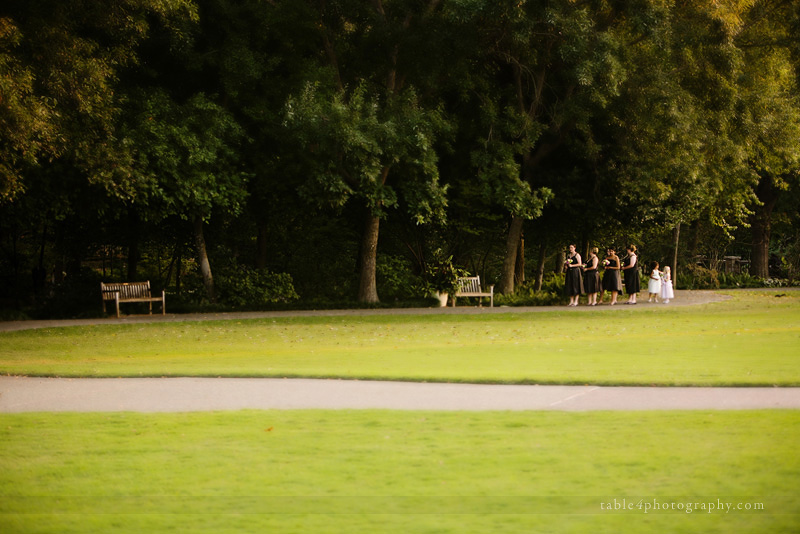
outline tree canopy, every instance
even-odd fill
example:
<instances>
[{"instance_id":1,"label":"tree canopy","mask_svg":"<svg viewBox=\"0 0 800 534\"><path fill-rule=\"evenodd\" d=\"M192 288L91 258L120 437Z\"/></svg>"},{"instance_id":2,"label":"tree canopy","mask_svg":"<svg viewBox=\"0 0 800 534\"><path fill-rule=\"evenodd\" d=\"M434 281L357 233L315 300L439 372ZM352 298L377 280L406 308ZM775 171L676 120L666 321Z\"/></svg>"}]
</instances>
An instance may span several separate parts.
<instances>
[{"instance_id":1,"label":"tree canopy","mask_svg":"<svg viewBox=\"0 0 800 534\"><path fill-rule=\"evenodd\" d=\"M179 293L216 298L210 264L219 264L224 278L252 272L287 273L303 298L355 299L369 303L422 290L427 265L443 255L512 294L532 269L524 264L532 249L540 277L547 259L574 242L583 248L650 240L649 254L663 261L679 251L688 266L701 256L742 255L751 260L753 273L766 278L777 269L792 276L800 249L796 234L783 235L799 215L792 207L800 182L800 4L786 0L676 1L472 0L324 0L116 0L108 5L82 0L10 0L0 7L0 271L15 300L64 278L63 273L137 278L140 270Z\"/></svg>"}]
</instances>

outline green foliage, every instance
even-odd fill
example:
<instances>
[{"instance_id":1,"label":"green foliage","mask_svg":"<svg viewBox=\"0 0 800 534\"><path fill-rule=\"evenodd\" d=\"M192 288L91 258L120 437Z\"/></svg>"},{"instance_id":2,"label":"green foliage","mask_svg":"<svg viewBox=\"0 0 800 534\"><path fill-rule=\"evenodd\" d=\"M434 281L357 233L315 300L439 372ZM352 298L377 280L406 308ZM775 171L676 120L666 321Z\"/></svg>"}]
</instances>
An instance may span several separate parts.
<instances>
[{"instance_id":1,"label":"green foliage","mask_svg":"<svg viewBox=\"0 0 800 534\"><path fill-rule=\"evenodd\" d=\"M409 261L403 257L380 254L377 261L377 278L378 292L387 300L401 300L411 298L418 298L425 295L423 280L418 276L414 275L412 267Z\"/></svg>"},{"instance_id":2,"label":"green foliage","mask_svg":"<svg viewBox=\"0 0 800 534\"><path fill-rule=\"evenodd\" d=\"M697 265L691 265L680 271L676 280L678 289L697 290L751 288L774 288L796 286L798 281L776 278L761 278L746 272L742 273L727 273Z\"/></svg>"},{"instance_id":3,"label":"green foliage","mask_svg":"<svg viewBox=\"0 0 800 534\"><path fill-rule=\"evenodd\" d=\"M528 281L518 286L513 294L507 295L499 295L495 297L496 305L517 306L548 306L564 304L568 301L564 295L564 274L546 273L543 278L541 289L537 291L534 288L534 282Z\"/></svg>"},{"instance_id":4,"label":"green foliage","mask_svg":"<svg viewBox=\"0 0 800 534\"><path fill-rule=\"evenodd\" d=\"M238 214L247 193L245 188L247 176L239 167L238 148L244 137L243 131L231 114L215 103L205 94L195 94L183 103L175 102L165 91L158 90L148 93L138 93L133 101L129 120L122 132L122 143L130 153L129 174L123 176L116 184L122 191L128 191L136 204L149 208L143 212L156 221L174 213L188 220L198 215L208 216L214 207L221 207L231 214Z\"/></svg>"},{"instance_id":5,"label":"green foliage","mask_svg":"<svg viewBox=\"0 0 800 534\"><path fill-rule=\"evenodd\" d=\"M83 0L11 0L0 13L0 265L4 301L22 303L42 288L33 288L30 275L87 265L99 250L116 250L117 262L136 264L137 248L164 248L164 265L187 252L159 226L164 220L240 219L242 231L216 237L251 263L289 274L302 297L338 301L366 286L358 254L379 249L358 240L366 212L382 218L380 256L416 258L413 270L390 259L377 278L389 299L415 293L415 274L423 270L426 251L442 246L459 264L509 287L514 263L503 233L515 239L524 219L528 254L540 244L550 253L565 241L632 240L663 260L673 252L657 230L682 227L680 250L685 246L686 228L696 222L691 255L728 247L746 258L749 244L759 243L753 271L767 278L795 278L798 271L797 205L800 125L798 21L800 8L796 2L603 2L490 0L402 2L268 2L257 0L119 0L108 6ZM753 280L726 281L717 273L684 272L686 287L749 285ZM346 239L304 239L300 234L328 224L329 216ZM259 235L258 257L244 249Z\"/></svg>"},{"instance_id":6,"label":"green foliage","mask_svg":"<svg viewBox=\"0 0 800 534\"><path fill-rule=\"evenodd\" d=\"M427 264L425 274L425 281L429 290L438 293L446 293L452 297L458 288L458 278L469 276L469 273L465 270L454 266L452 256L445 256L441 249L438 249L433 252L433 260Z\"/></svg>"},{"instance_id":7,"label":"green foliage","mask_svg":"<svg viewBox=\"0 0 800 534\"><path fill-rule=\"evenodd\" d=\"M675 287L685 289L719 289L719 282L718 271L698 265L690 265L679 271L678 275L675 280Z\"/></svg>"},{"instance_id":8,"label":"green foliage","mask_svg":"<svg viewBox=\"0 0 800 534\"><path fill-rule=\"evenodd\" d=\"M284 273L272 273L266 270L258 270L233 262L218 268L215 274L217 286L219 290L219 297L221 302L238 308L253 309L278 303L287 303L297 300L299 296L294 289L291 275Z\"/></svg>"},{"instance_id":9,"label":"green foliage","mask_svg":"<svg viewBox=\"0 0 800 534\"><path fill-rule=\"evenodd\" d=\"M182 20L197 21L197 8L191 0L168 0L157 2L122 0L115 2L113 8L81 0L43 0L34 2L8 2L0 17L0 112L0 201L12 200L26 188L25 175L31 166L44 165L56 158L65 157L93 181L106 183L110 167L117 163L119 151L113 132L120 106L116 89L121 72L137 62L137 46L149 36L152 27L164 27L175 33Z\"/></svg>"},{"instance_id":10,"label":"green foliage","mask_svg":"<svg viewBox=\"0 0 800 534\"><path fill-rule=\"evenodd\" d=\"M349 92L339 91L328 93L315 84L308 84L301 94L288 100L286 105L285 126L314 157L306 161L309 166L309 180L300 191L305 197L316 205L341 207L351 198L357 198L374 214L385 218L387 209L398 207L401 193L410 215L418 224L444 218L446 186L439 183L437 157L433 144L446 124L438 110L427 110L421 107L413 90L407 90L400 94L382 98L370 92L363 82Z\"/></svg>"}]
</instances>

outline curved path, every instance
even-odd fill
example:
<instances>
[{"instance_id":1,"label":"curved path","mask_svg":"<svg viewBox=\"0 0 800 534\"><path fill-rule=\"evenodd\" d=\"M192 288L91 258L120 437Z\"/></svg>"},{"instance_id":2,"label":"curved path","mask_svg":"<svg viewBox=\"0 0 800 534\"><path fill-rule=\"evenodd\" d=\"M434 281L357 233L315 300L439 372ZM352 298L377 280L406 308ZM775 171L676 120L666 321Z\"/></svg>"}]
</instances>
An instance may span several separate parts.
<instances>
[{"instance_id":1,"label":"curved path","mask_svg":"<svg viewBox=\"0 0 800 534\"><path fill-rule=\"evenodd\" d=\"M571 411L609 410L687 410L800 409L800 388L694 388L492 385L298 379L200 378L68 379L15 377L0 377L0 412L72 411L77 412L181 412L253 409L381 409L404 410L548 410Z\"/></svg>"},{"instance_id":2,"label":"curved path","mask_svg":"<svg viewBox=\"0 0 800 534\"><path fill-rule=\"evenodd\" d=\"M731 388L551 386L450 384L339 380L211 378L71 379L16 377L0 377L0 413L54 411L98 412L117 411L153 412L182 412L250 409L388 409L411 410L550 410L573 411L606 410L651 410L800 409L800 388ZM144 322L170 322L308 316L519 313L553 311L553 307L502 307L494 308L461 307L449 308L220 313L214 314L131 316L121 318L47 321L0 322L0 331L98 324L132 324ZM661 306L681 306L716 302L730 298L710 291L677 291L675 300L666 305L643 302L636 306L620 306L625 309L640 310ZM607 306L600 307L556 308L573 314L612 308Z\"/></svg>"}]
</instances>

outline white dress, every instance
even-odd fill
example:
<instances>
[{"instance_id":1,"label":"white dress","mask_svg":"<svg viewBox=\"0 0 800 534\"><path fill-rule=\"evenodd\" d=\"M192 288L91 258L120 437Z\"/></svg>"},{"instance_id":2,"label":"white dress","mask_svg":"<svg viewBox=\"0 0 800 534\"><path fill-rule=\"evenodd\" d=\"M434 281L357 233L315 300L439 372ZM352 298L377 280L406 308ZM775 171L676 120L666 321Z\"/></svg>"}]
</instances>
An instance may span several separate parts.
<instances>
[{"instance_id":1,"label":"white dress","mask_svg":"<svg viewBox=\"0 0 800 534\"><path fill-rule=\"evenodd\" d=\"M649 281L648 286L648 293L660 294L662 287L660 273L657 269L652 271Z\"/></svg>"},{"instance_id":2,"label":"white dress","mask_svg":"<svg viewBox=\"0 0 800 534\"><path fill-rule=\"evenodd\" d=\"M665 276L662 281L661 287L661 291L660 295L662 299L667 300L674 298L673 285L670 276Z\"/></svg>"}]
</instances>

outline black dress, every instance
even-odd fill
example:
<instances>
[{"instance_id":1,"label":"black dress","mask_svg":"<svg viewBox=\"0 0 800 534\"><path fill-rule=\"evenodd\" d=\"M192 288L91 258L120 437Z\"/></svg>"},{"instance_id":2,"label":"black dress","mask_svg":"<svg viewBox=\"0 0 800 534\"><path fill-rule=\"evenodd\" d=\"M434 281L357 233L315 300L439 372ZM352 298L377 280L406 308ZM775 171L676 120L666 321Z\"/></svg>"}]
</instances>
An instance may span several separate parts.
<instances>
[{"instance_id":1,"label":"black dress","mask_svg":"<svg viewBox=\"0 0 800 534\"><path fill-rule=\"evenodd\" d=\"M573 258L567 258L567 262L571 262L567 267L565 282L565 292L567 296L583 295L583 285L580 267L572 267L575 263L579 261L577 253Z\"/></svg>"},{"instance_id":2,"label":"black dress","mask_svg":"<svg viewBox=\"0 0 800 534\"><path fill-rule=\"evenodd\" d=\"M622 285L619 267L620 267L618 258L616 259L608 259L609 263L603 275L602 286L604 291L615 292L622 292ZM608 267L616 267L616 269L608 269Z\"/></svg>"},{"instance_id":3,"label":"black dress","mask_svg":"<svg viewBox=\"0 0 800 534\"><path fill-rule=\"evenodd\" d=\"M634 267L631 268L624 271L625 291L628 295L631 295L640 292L640 278L638 264L634 264ZM623 266L628 266L631 262L630 257L627 257L623 262Z\"/></svg>"},{"instance_id":4,"label":"black dress","mask_svg":"<svg viewBox=\"0 0 800 534\"><path fill-rule=\"evenodd\" d=\"M600 286L600 281L597 267L593 268L591 257L587 263L587 268L584 270L583 277L584 291L588 294L598 293Z\"/></svg>"}]
</instances>

